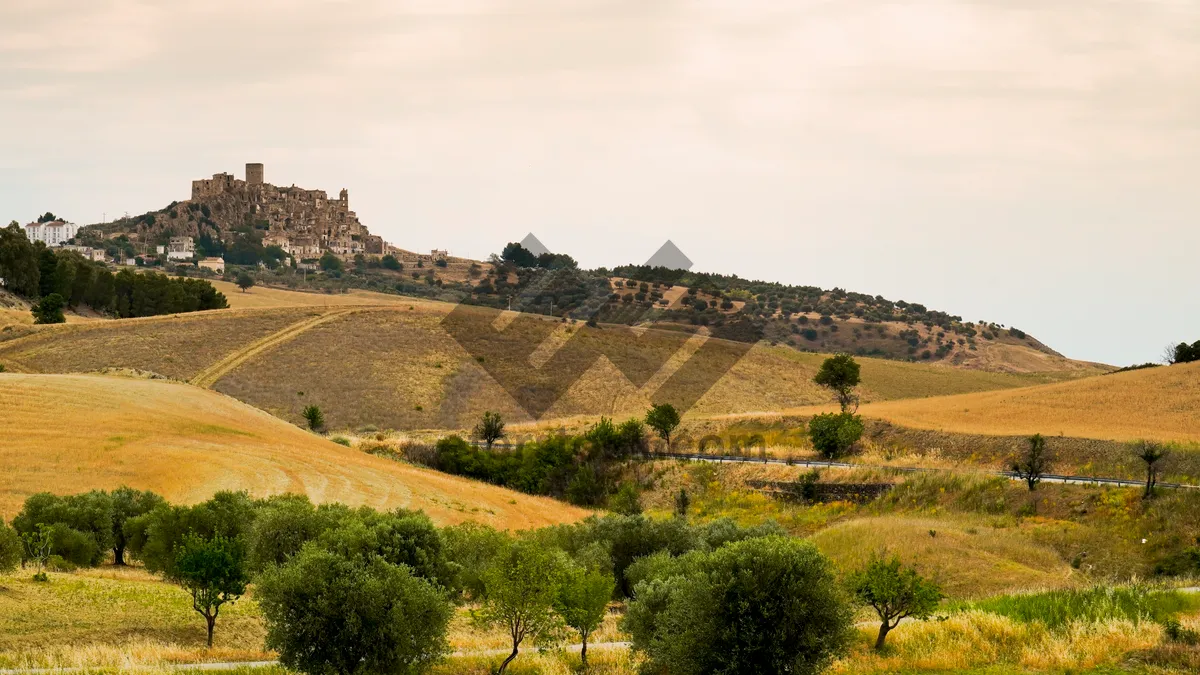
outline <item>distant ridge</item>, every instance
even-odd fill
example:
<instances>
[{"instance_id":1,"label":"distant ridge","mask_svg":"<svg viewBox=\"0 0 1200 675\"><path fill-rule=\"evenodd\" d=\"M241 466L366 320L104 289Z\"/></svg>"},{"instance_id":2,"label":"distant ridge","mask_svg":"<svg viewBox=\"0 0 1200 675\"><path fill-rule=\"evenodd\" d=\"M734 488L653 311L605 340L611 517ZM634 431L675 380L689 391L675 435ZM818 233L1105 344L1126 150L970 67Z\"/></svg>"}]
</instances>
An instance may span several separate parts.
<instances>
[{"instance_id":1,"label":"distant ridge","mask_svg":"<svg viewBox=\"0 0 1200 675\"><path fill-rule=\"evenodd\" d=\"M675 270L690 270L694 263L670 240L667 240L659 250L646 262L646 266L653 268L660 267Z\"/></svg>"}]
</instances>

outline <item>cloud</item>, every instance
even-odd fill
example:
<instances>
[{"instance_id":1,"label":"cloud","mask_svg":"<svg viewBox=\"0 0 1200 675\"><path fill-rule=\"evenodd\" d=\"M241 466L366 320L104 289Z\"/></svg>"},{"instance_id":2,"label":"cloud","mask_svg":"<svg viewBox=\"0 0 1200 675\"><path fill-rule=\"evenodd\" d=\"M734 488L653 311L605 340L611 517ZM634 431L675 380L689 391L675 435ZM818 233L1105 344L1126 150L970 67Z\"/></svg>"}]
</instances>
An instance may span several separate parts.
<instances>
[{"instance_id":1,"label":"cloud","mask_svg":"<svg viewBox=\"0 0 1200 675\"><path fill-rule=\"evenodd\" d=\"M183 196L191 178L264 160L270 179L332 190L346 186L366 224L405 246L484 256L508 239L535 230L590 265L633 262L628 251L675 240L702 268L900 296L952 311L1021 325L1072 353L1132 362L1134 348L1113 337L1103 344L1057 318L1064 311L1024 278L1083 297L1089 286L1128 306L1200 279L1170 266L1198 238L1195 178L1200 169L1200 7L1191 1L1115 0L794 0L202 0L7 0L0 4L0 202L21 213L66 210L85 222L107 212L154 208ZM1139 253L1127 269L1101 275L1093 261L1156 249L1164 239L1174 242L1159 264ZM842 266L809 251L859 250L855 264ZM1019 269L1002 287L980 271ZM1171 320L1179 312L1165 301L1153 313Z\"/></svg>"}]
</instances>

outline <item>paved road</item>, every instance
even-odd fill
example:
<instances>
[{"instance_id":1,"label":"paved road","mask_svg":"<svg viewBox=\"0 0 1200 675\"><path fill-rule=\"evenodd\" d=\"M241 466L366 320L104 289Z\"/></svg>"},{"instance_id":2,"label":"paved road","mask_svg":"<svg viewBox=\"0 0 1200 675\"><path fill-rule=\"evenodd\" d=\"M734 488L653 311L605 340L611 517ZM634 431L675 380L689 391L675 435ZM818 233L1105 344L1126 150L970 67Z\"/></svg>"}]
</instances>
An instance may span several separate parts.
<instances>
[{"instance_id":1,"label":"paved road","mask_svg":"<svg viewBox=\"0 0 1200 675\"><path fill-rule=\"evenodd\" d=\"M930 467L909 467L815 460L789 460L777 458L757 458L745 456L684 453L660 453L642 456L650 459L669 458L719 463L785 464L793 466L819 468L851 468L884 470L908 473L933 472L962 472L959 470ZM1042 482L1053 483L1087 485L1110 485L1124 487L1144 487L1145 483L1141 480L1111 478L1107 477L1047 474L1042 477ZM1024 480L1011 471L991 471L981 470L976 473L1003 477L1016 481ZM1155 486L1166 489L1200 489L1200 485L1158 482ZM495 443L493 448L516 448L515 444ZM471 441L472 446L483 447L484 443L476 441Z\"/></svg>"},{"instance_id":2,"label":"paved road","mask_svg":"<svg viewBox=\"0 0 1200 675\"><path fill-rule=\"evenodd\" d=\"M903 467L817 460L788 460L776 458L757 458L738 456L693 454L685 453L655 453L654 458L670 458L719 463L783 464L797 467L874 469L910 473L933 472L954 472L950 469L927 467ZM1128 487L1143 487L1145 481L1091 476L1046 474L1042 478L1042 482L1053 483L1091 485L1110 485ZM1200 485L1157 482L1156 487L1170 489L1200 489ZM978 473L1003 477L1016 481L1024 480L1014 472L1008 471L979 471Z\"/></svg>"}]
</instances>

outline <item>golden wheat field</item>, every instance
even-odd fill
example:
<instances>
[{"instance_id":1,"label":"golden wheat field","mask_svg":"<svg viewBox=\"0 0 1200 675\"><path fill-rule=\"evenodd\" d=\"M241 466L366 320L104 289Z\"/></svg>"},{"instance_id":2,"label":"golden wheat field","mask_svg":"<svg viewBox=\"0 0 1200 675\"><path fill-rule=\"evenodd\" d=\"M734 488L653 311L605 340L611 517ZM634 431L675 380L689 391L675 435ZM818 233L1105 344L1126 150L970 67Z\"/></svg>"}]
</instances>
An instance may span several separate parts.
<instances>
[{"instance_id":1,"label":"golden wheat field","mask_svg":"<svg viewBox=\"0 0 1200 675\"><path fill-rule=\"evenodd\" d=\"M325 293L307 292L262 286L256 286L244 292L234 283L213 279L208 280L215 288L226 296L230 308L236 309L249 308L265 308L309 306L316 307L327 307L351 305L364 305L413 304L416 300L395 295L354 289L346 293Z\"/></svg>"},{"instance_id":2,"label":"golden wheat field","mask_svg":"<svg viewBox=\"0 0 1200 675\"><path fill-rule=\"evenodd\" d=\"M0 342L0 363L10 372L49 373L96 372L115 367L149 372L209 387L295 423L303 406L315 404L323 408L331 428L454 429L470 426L484 410L498 410L512 421L533 421L513 396L535 390L541 418L639 414L656 394L678 404L694 402L692 415L749 413L825 403L829 395L810 381L824 357L779 346L749 346L712 339L705 342L674 331L608 326L598 329L525 315L509 316L502 334L493 330L496 315L485 310L417 300L371 305L353 303L376 294L321 295L255 288L242 295L294 306L233 309L183 315L46 327ZM864 399L873 401L973 392L1025 386L1065 376L1058 374L1009 374L862 358ZM475 336L463 343L447 333L446 319L452 313ZM347 300L347 304L303 304L326 299Z\"/></svg>"},{"instance_id":3,"label":"golden wheat field","mask_svg":"<svg viewBox=\"0 0 1200 675\"><path fill-rule=\"evenodd\" d=\"M1169 442L1200 442L1200 362L1140 370L1041 386L916 400L879 402L863 406L860 412L867 417L882 419L903 426L940 431L988 435L1043 434L1122 441L1148 439Z\"/></svg>"},{"instance_id":4,"label":"golden wheat field","mask_svg":"<svg viewBox=\"0 0 1200 675\"><path fill-rule=\"evenodd\" d=\"M192 503L206 499L218 490L248 490L254 497L289 492L306 494L315 501L420 509L443 525L471 519L504 528L520 529L576 520L587 512L547 498L538 498L376 457L344 447L219 394L180 383L127 377L91 375L31 375L0 373L0 417L4 422L0 461L6 472L0 484L0 514L11 519L27 495L42 491L69 493L127 485L158 492L173 502Z\"/></svg>"}]
</instances>

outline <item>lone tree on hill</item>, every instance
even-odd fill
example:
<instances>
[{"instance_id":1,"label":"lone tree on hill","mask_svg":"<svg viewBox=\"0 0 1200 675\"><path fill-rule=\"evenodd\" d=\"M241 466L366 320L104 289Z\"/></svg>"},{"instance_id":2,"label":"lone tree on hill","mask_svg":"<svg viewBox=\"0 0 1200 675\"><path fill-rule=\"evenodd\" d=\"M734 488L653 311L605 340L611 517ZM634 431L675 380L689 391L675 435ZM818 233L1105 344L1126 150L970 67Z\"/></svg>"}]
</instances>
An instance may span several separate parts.
<instances>
[{"instance_id":1,"label":"lone tree on hill","mask_svg":"<svg viewBox=\"0 0 1200 675\"><path fill-rule=\"evenodd\" d=\"M255 285L255 280L251 275L244 271L239 273L235 284L244 292Z\"/></svg>"},{"instance_id":2,"label":"lone tree on hill","mask_svg":"<svg viewBox=\"0 0 1200 675\"><path fill-rule=\"evenodd\" d=\"M860 400L854 390L860 384L860 367L850 354L840 353L829 358L824 361L813 381L820 386L830 389L835 395L843 413L849 412L852 404L856 411Z\"/></svg>"},{"instance_id":3,"label":"lone tree on hill","mask_svg":"<svg viewBox=\"0 0 1200 675\"><path fill-rule=\"evenodd\" d=\"M924 578L912 567L903 567L898 557L888 559L876 558L863 569L849 576L848 587L861 600L875 610L881 621L875 646L875 650L883 650L888 633L899 625L904 618L927 618L943 597L939 586L934 582Z\"/></svg>"},{"instance_id":4,"label":"lone tree on hill","mask_svg":"<svg viewBox=\"0 0 1200 675\"><path fill-rule=\"evenodd\" d=\"M505 437L505 423L499 413L490 411L484 413L480 422L473 430L473 436L477 439L485 442L488 450L491 450L494 443L499 440Z\"/></svg>"},{"instance_id":5,"label":"lone tree on hill","mask_svg":"<svg viewBox=\"0 0 1200 675\"><path fill-rule=\"evenodd\" d=\"M315 405L309 405L303 409L302 416L306 421L311 431L319 431L324 428L325 424L323 413L319 407Z\"/></svg>"},{"instance_id":6,"label":"lone tree on hill","mask_svg":"<svg viewBox=\"0 0 1200 675\"><path fill-rule=\"evenodd\" d=\"M1046 442L1044 437L1038 433L1028 439L1028 445L1023 457L1013 463L1012 468L1017 477L1025 481L1030 491L1034 491L1038 483L1049 468L1050 461L1046 451Z\"/></svg>"},{"instance_id":7,"label":"lone tree on hill","mask_svg":"<svg viewBox=\"0 0 1200 675\"><path fill-rule=\"evenodd\" d=\"M1147 470L1145 489L1143 499L1151 499L1154 495L1154 488L1157 482L1158 474L1157 464L1168 454L1166 449L1159 444L1143 440L1134 443L1133 448L1139 458L1146 464Z\"/></svg>"},{"instance_id":8,"label":"lone tree on hill","mask_svg":"<svg viewBox=\"0 0 1200 675\"><path fill-rule=\"evenodd\" d=\"M669 402L651 406L645 419L647 425L656 431L663 439L667 446L667 450L671 451L671 435L681 422L680 414Z\"/></svg>"},{"instance_id":9,"label":"lone tree on hill","mask_svg":"<svg viewBox=\"0 0 1200 675\"><path fill-rule=\"evenodd\" d=\"M249 580L245 565L244 549L240 542L218 536L208 539L191 534L185 536L177 550L174 568L168 572L168 577L189 592L193 599L193 609L205 618L207 629L207 647L212 648L215 623L222 605L237 600L245 591Z\"/></svg>"}]
</instances>

